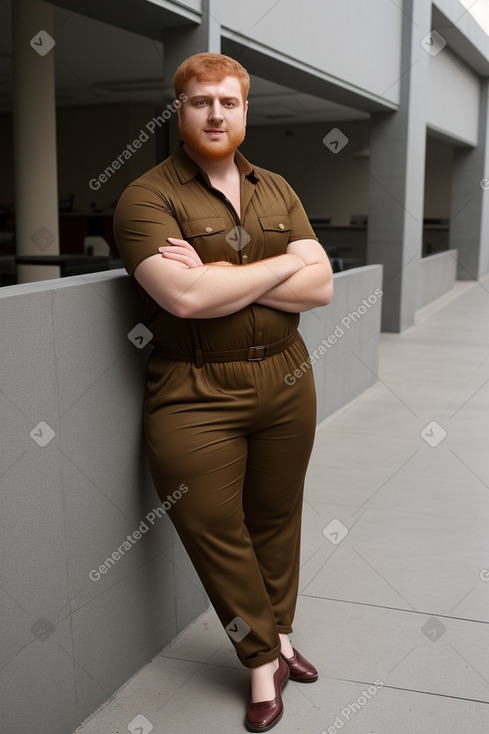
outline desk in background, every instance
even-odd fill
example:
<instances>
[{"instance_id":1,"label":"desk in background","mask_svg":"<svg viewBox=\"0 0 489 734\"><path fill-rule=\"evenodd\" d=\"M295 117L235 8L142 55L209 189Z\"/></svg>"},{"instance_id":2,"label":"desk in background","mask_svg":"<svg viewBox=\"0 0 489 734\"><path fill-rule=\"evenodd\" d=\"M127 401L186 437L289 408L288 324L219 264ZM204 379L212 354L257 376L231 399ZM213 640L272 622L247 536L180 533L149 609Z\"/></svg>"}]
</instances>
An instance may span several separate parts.
<instances>
[{"instance_id":1,"label":"desk in background","mask_svg":"<svg viewBox=\"0 0 489 734\"><path fill-rule=\"evenodd\" d=\"M89 273L99 272L112 269L122 268L123 265L120 259L109 256L97 256L65 254L58 255L35 255L15 256L16 264L43 265L56 265L60 267L60 273L61 277L65 277Z\"/></svg>"}]
</instances>

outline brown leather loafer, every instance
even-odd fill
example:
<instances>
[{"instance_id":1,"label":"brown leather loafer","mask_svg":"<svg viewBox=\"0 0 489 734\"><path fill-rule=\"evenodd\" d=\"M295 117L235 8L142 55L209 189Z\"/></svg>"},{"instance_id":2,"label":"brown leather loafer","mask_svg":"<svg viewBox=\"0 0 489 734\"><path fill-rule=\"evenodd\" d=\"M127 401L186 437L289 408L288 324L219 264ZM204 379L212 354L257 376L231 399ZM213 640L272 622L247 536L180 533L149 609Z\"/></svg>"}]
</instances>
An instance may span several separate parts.
<instances>
[{"instance_id":1,"label":"brown leather loafer","mask_svg":"<svg viewBox=\"0 0 489 734\"><path fill-rule=\"evenodd\" d=\"M269 730L279 722L283 714L283 704L281 694L281 690L289 678L289 668L281 657L279 657L279 666L274 675L275 697L273 700L253 703L250 703L246 717L246 725L248 730L252 732L264 732Z\"/></svg>"},{"instance_id":2,"label":"brown leather loafer","mask_svg":"<svg viewBox=\"0 0 489 734\"><path fill-rule=\"evenodd\" d=\"M301 682L315 682L318 678L318 672L315 667L296 650L293 647L294 654L292 658L287 658L281 654L289 669L290 673L290 680Z\"/></svg>"}]
</instances>

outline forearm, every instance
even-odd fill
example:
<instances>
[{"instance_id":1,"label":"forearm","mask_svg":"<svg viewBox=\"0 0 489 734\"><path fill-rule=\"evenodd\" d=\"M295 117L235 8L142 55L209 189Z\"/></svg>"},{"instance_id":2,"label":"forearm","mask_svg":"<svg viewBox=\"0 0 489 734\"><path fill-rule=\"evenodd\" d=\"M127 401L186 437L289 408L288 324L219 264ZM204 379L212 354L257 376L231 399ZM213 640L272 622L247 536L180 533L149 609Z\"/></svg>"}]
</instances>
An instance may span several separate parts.
<instances>
[{"instance_id":1,"label":"forearm","mask_svg":"<svg viewBox=\"0 0 489 734\"><path fill-rule=\"evenodd\" d=\"M152 297L163 307L181 318L216 318L236 312L250 304L294 274L305 267L303 261L294 254L285 254L247 265L232 267L220 267L210 264L189 268L179 267L179 263L173 263L171 278L167 277L163 289L162 282L152 284Z\"/></svg>"},{"instance_id":2,"label":"forearm","mask_svg":"<svg viewBox=\"0 0 489 734\"><path fill-rule=\"evenodd\" d=\"M257 298L256 303L287 312L303 312L327 304L331 301L333 293L333 281L329 264L321 263L315 263L305 267Z\"/></svg>"}]
</instances>

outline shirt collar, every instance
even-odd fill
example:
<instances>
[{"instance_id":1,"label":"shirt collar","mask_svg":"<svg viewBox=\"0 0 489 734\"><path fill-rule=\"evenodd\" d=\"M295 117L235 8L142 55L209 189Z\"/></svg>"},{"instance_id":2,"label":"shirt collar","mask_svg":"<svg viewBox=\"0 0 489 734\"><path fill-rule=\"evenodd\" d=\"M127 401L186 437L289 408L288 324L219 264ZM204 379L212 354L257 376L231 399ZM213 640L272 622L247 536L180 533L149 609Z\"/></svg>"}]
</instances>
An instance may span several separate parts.
<instances>
[{"instance_id":1,"label":"shirt collar","mask_svg":"<svg viewBox=\"0 0 489 734\"><path fill-rule=\"evenodd\" d=\"M181 140L177 145L172 158L173 164L180 181L183 185L198 175L203 173L195 161L189 157L183 148L183 143ZM235 161L240 173L241 178L246 178L252 183L256 183L259 179L254 168L240 152L236 149L235 156ZM204 173L204 178L207 178Z\"/></svg>"}]
</instances>

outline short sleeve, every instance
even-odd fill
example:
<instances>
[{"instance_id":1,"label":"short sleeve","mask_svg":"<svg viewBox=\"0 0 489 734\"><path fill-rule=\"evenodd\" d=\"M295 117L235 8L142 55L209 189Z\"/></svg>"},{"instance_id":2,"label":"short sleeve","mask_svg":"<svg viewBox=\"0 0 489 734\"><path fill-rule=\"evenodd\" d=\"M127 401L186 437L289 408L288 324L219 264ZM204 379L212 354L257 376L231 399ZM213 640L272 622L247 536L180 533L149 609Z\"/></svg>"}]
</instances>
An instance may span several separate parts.
<instances>
[{"instance_id":1,"label":"short sleeve","mask_svg":"<svg viewBox=\"0 0 489 734\"><path fill-rule=\"evenodd\" d=\"M291 229L289 239L289 243L303 239L313 239L319 242L319 239L315 233L310 223L304 208L298 196L288 183L284 182L287 187L290 198L289 214Z\"/></svg>"},{"instance_id":2,"label":"short sleeve","mask_svg":"<svg viewBox=\"0 0 489 734\"><path fill-rule=\"evenodd\" d=\"M114 215L114 235L119 255L128 274L132 277L137 266L145 259L153 255L159 254L158 247L167 244L167 237L182 238L182 233L177 221L161 196L151 188L143 185L131 184L125 190L118 201Z\"/></svg>"}]
</instances>

